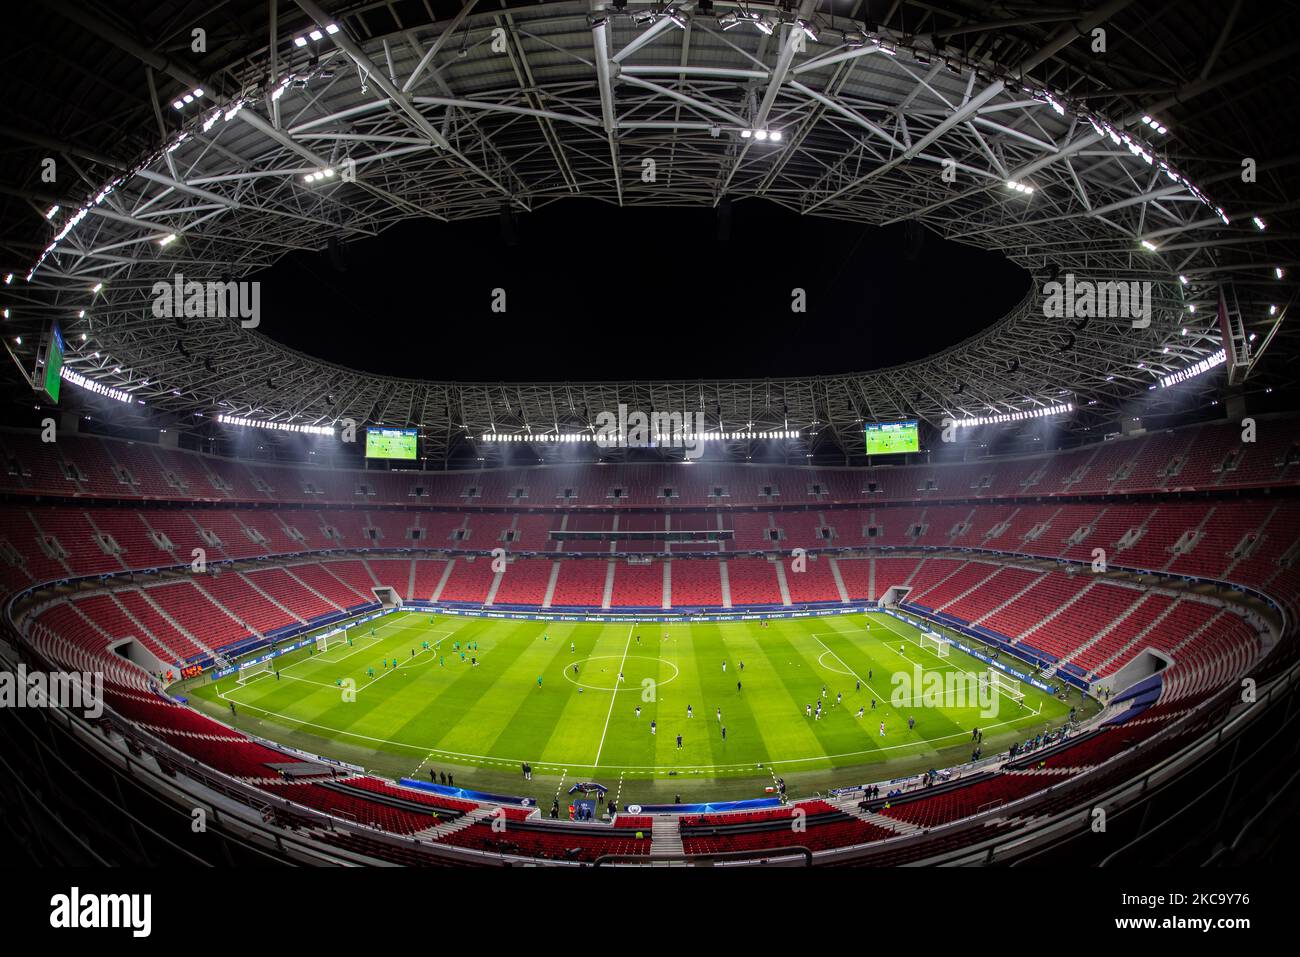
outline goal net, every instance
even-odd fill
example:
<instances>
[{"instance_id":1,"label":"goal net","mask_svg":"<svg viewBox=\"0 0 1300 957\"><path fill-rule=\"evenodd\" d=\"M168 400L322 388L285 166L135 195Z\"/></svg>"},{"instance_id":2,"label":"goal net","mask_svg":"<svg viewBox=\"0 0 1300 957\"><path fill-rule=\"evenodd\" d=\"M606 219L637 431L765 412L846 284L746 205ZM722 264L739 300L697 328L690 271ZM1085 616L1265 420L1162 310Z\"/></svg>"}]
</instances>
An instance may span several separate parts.
<instances>
[{"instance_id":1,"label":"goal net","mask_svg":"<svg viewBox=\"0 0 1300 957\"><path fill-rule=\"evenodd\" d=\"M316 642L316 650L320 653L347 643L348 637L346 629L333 634L324 634L317 637Z\"/></svg>"},{"instance_id":2,"label":"goal net","mask_svg":"<svg viewBox=\"0 0 1300 957\"><path fill-rule=\"evenodd\" d=\"M241 685L255 679L272 671L272 662L267 660L250 664L241 668L237 677L237 684Z\"/></svg>"},{"instance_id":3,"label":"goal net","mask_svg":"<svg viewBox=\"0 0 1300 957\"><path fill-rule=\"evenodd\" d=\"M919 640L919 644L922 649L930 652L941 658L945 658L949 657L949 643L937 635L930 633L922 633Z\"/></svg>"},{"instance_id":4,"label":"goal net","mask_svg":"<svg viewBox=\"0 0 1300 957\"><path fill-rule=\"evenodd\" d=\"M1025 707L1025 695L1021 688L1020 682L1015 679L1010 678L995 670L987 673L983 676L983 680L991 684L993 692L1016 702L1022 707Z\"/></svg>"}]
</instances>

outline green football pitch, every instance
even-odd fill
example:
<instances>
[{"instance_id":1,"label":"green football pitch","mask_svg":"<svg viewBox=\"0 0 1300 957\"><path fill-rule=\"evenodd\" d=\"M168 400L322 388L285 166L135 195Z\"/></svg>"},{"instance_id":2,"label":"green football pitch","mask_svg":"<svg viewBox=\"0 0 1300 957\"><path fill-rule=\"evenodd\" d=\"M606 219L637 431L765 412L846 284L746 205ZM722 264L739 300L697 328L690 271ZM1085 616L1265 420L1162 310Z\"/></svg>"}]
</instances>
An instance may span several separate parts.
<instances>
[{"instance_id":1,"label":"green football pitch","mask_svg":"<svg viewBox=\"0 0 1300 957\"><path fill-rule=\"evenodd\" d=\"M1064 722L1078 695L1066 703L1025 684L1014 694L976 692L987 666L952 647L946 657L920 643L917 629L884 614L857 614L809 619L706 623L611 623L518 621L399 612L356 627L325 651L297 651L274 660L274 669L244 679L196 680L180 691L208 713L251 733L394 777L452 773L458 786L532 796L549 804L558 789L592 779L613 788L623 802L701 801L759 794L779 775L795 795L844 784L878 781L970 760L973 728L984 732L984 755ZM522 780L522 762L533 765L533 781ZM821 719L806 713L821 698Z\"/></svg>"}]
</instances>

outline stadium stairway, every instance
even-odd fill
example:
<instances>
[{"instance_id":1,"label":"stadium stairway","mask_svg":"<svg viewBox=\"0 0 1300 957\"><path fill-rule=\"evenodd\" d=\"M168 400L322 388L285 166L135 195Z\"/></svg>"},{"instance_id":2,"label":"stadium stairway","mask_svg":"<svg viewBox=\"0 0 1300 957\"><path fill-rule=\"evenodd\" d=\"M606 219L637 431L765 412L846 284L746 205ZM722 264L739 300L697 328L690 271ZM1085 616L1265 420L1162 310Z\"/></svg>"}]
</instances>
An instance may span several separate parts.
<instances>
[{"instance_id":1,"label":"stadium stairway","mask_svg":"<svg viewBox=\"0 0 1300 957\"><path fill-rule=\"evenodd\" d=\"M679 857L685 854L680 832L680 818L660 815L653 819L651 834L651 857Z\"/></svg>"},{"instance_id":2,"label":"stadium stairway","mask_svg":"<svg viewBox=\"0 0 1300 957\"><path fill-rule=\"evenodd\" d=\"M204 655L214 659L218 657L216 651L183 626L164 609L161 605L149 592L147 588L142 587L137 590L148 606L164 620L201 650Z\"/></svg>"},{"instance_id":3,"label":"stadium stairway","mask_svg":"<svg viewBox=\"0 0 1300 957\"><path fill-rule=\"evenodd\" d=\"M856 795L850 798L836 799L829 802L846 813L867 823L896 832L900 835L911 834L923 830L918 826L907 821L898 820L866 810L860 807Z\"/></svg>"},{"instance_id":4,"label":"stadium stairway","mask_svg":"<svg viewBox=\"0 0 1300 957\"><path fill-rule=\"evenodd\" d=\"M850 600L839 566L834 556L828 558L830 568L841 602L847 604ZM872 565L871 574L874 574L874 559L871 560Z\"/></svg>"},{"instance_id":5,"label":"stadium stairway","mask_svg":"<svg viewBox=\"0 0 1300 957\"><path fill-rule=\"evenodd\" d=\"M479 807L456 818L415 833L411 836L418 839L437 841L481 821L488 822L492 817L496 809L489 807Z\"/></svg>"},{"instance_id":6,"label":"stadium stairway","mask_svg":"<svg viewBox=\"0 0 1300 957\"><path fill-rule=\"evenodd\" d=\"M1046 576L1042 573L1035 572L1025 585L1004 601L1000 602L997 606L975 619L972 624L981 625L1009 607L1038 584Z\"/></svg>"},{"instance_id":7,"label":"stadium stairway","mask_svg":"<svg viewBox=\"0 0 1300 957\"><path fill-rule=\"evenodd\" d=\"M1179 603L1175 600L1162 610L1160 614L1131 639L1090 671L1090 676L1097 676L1107 673L1106 669L1114 662L1120 659L1140 642L1149 634L1158 629L1164 621L1174 610Z\"/></svg>"},{"instance_id":8,"label":"stadium stairway","mask_svg":"<svg viewBox=\"0 0 1300 957\"><path fill-rule=\"evenodd\" d=\"M1087 594L1093 586L1094 582L1090 582L1063 603L1054 608L1051 612L1044 616L1036 623L1016 637L1017 642L1021 641L1033 633L1046 626L1059 616L1070 608Z\"/></svg>"},{"instance_id":9,"label":"stadium stairway","mask_svg":"<svg viewBox=\"0 0 1300 957\"><path fill-rule=\"evenodd\" d=\"M1050 671L1054 673L1073 661L1078 656L1102 640L1119 626L1137 606L1145 600L1145 593L1134 590L1135 599L1104 627L1083 643L1077 646L1059 659Z\"/></svg>"},{"instance_id":10,"label":"stadium stairway","mask_svg":"<svg viewBox=\"0 0 1300 957\"><path fill-rule=\"evenodd\" d=\"M790 607L792 604L790 592L784 569L784 564L782 561L774 562L774 567L783 606Z\"/></svg>"},{"instance_id":11,"label":"stadium stairway","mask_svg":"<svg viewBox=\"0 0 1300 957\"><path fill-rule=\"evenodd\" d=\"M257 594L269 602L275 607L292 619L302 624L306 624L306 620L276 599L273 595L257 585L251 578L240 573L239 577Z\"/></svg>"}]
</instances>

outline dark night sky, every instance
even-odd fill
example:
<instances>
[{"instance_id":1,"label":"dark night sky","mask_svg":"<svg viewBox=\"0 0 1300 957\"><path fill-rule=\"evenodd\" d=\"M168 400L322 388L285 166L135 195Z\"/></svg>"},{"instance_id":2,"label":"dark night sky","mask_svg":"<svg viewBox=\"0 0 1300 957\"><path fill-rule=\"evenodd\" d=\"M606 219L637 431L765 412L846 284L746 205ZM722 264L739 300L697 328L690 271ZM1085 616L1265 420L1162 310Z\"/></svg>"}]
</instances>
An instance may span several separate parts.
<instances>
[{"instance_id":1,"label":"dark night sky","mask_svg":"<svg viewBox=\"0 0 1300 957\"><path fill-rule=\"evenodd\" d=\"M340 272L329 254L293 254L262 274L262 333L319 357L376 373L462 381L795 376L868 370L930 355L984 328L1014 306L1028 289L1028 276L998 255L954 244L900 225L882 228L800 216L768 202L751 201L734 204L730 242L718 242L712 209L622 209L575 199L518 218L518 245L505 245L498 218L448 224L431 221L401 223L377 238L344 246ZM493 287L506 289L507 313L495 315L489 307ZM807 290L807 313L791 313L791 289Z\"/></svg>"}]
</instances>

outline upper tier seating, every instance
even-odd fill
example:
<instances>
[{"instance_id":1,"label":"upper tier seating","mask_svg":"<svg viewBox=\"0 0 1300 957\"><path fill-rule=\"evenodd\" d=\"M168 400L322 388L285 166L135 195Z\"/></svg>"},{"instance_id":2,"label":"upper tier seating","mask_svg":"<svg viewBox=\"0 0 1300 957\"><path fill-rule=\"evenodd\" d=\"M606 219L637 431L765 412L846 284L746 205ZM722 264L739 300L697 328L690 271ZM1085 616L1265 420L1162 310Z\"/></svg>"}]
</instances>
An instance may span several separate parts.
<instances>
[{"instance_id":1,"label":"upper tier seating","mask_svg":"<svg viewBox=\"0 0 1300 957\"><path fill-rule=\"evenodd\" d=\"M243 463L142 444L78 435L61 436L54 450L32 433L0 432L0 491L13 494L326 506L439 505L447 507L608 508L776 507L817 504L840 544L861 544L861 526L834 511L834 506L911 502L921 504L921 544L941 544L957 523L959 508L932 507L943 500L1116 493L1135 494L1193 487L1252 488L1300 484L1300 469L1289 465L1300 433L1293 418L1259 418L1259 441L1243 445L1237 423L1222 423L1141 435L1061 453L950 464L921 464L849 469L724 464L701 469L661 464L613 464L596 471L571 466L475 472L386 473L373 470L338 471L302 466ZM822 525L813 518L785 516L775 522L796 545L808 541ZM348 529L351 535L365 536L365 527L380 530L385 547L395 547L415 524L375 522ZM469 524L476 547L491 548L511 524L490 519ZM746 515L736 530L741 542L761 540L766 514ZM444 541L443 529L433 529L429 541ZM895 544L904 533L906 528L888 531Z\"/></svg>"}]
</instances>

